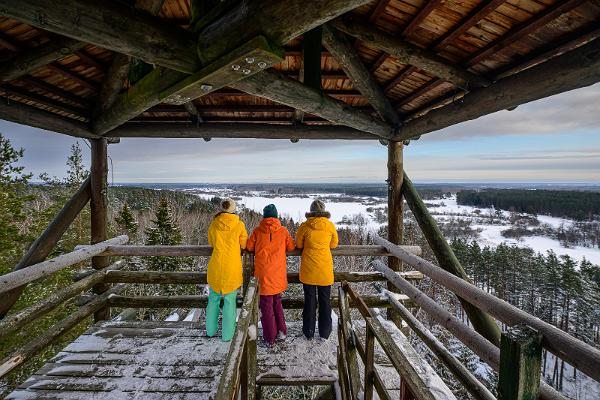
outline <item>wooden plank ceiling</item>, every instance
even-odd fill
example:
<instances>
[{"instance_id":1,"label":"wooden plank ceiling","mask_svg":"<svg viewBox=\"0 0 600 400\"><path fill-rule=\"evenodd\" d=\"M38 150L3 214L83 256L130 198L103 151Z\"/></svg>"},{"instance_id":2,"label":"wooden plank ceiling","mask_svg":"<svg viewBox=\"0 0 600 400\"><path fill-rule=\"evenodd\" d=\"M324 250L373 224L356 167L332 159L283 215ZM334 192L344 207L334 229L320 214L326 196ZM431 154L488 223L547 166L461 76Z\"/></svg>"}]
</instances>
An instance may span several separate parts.
<instances>
[{"instance_id":1,"label":"wooden plank ceiling","mask_svg":"<svg viewBox=\"0 0 600 400\"><path fill-rule=\"evenodd\" d=\"M351 13L353 17L381 31L420 47L434 52L450 64L463 67L492 81L521 71L600 35L600 0L378 0L356 9ZM114 54L110 51L91 45L87 46L57 61L39 68L27 75L0 84L0 101L24 103L80 122L89 122L94 105ZM447 81L409 65L356 39L350 38L360 57L399 113L402 119L409 119L460 96L462 90ZM292 124L294 109L229 88L225 88L193 101L203 122L238 122ZM5 17L0 16L0 65L7 63L18 54L51 43L59 38L55 35ZM359 93L328 51L324 47L321 55L322 89L325 93L352 106L375 115L366 98ZM134 121L197 122L187 107L161 104L138 116ZM297 80L302 64L302 37L287 42L284 61L274 68ZM158 16L167 23L187 27L190 16L189 0L166 0ZM311 115L305 115L303 123L311 125L331 123ZM123 90L130 84L125 82Z\"/></svg>"}]
</instances>

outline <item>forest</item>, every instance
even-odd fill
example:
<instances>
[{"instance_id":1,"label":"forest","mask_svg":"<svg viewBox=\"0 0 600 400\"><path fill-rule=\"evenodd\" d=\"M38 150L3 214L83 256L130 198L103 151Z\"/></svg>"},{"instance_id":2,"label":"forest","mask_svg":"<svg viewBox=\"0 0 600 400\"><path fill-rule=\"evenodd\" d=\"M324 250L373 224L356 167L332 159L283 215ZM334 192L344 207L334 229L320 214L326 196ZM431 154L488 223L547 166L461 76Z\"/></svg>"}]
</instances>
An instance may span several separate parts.
<instances>
[{"instance_id":1,"label":"forest","mask_svg":"<svg viewBox=\"0 0 600 400\"><path fill-rule=\"evenodd\" d=\"M473 190L461 190L457 192L457 204L485 208L496 207L494 208L521 213L541 214L580 220L591 220L600 216L600 193L596 192L557 190L535 190L513 189L484 189L479 191Z\"/></svg>"}]
</instances>

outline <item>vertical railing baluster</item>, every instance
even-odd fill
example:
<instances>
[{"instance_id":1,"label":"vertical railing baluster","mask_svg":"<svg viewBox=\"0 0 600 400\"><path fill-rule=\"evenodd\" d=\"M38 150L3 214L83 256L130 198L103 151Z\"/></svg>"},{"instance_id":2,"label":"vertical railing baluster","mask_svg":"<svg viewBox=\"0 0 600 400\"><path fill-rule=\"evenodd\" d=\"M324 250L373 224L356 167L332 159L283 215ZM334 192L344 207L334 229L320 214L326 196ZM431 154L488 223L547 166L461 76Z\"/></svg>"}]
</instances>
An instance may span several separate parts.
<instances>
[{"instance_id":1,"label":"vertical railing baluster","mask_svg":"<svg viewBox=\"0 0 600 400\"><path fill-rule=\"evenodd\" d=\"M374 378L373 374L374 368L374 348L375 338L370 326L366 324L365 354L365 394L365 400L372 400L373 398Z\"/></svg>"},{"instance_id":2,"label":"vertical railing baluster","mask_svg":"<svg viewBox=\"0 0 600 400\"><path fill-rule=\"evenodd\" d=\"M541 374L540 376L542 352L542 335L536 331L524 325L518 325L509 329L509 331L501 333L501 344L499 378L498 387L498 400L533 400L539 398Z\"/></svg>"},{"instance_id":3,"label":"vertical railing baluster","mask_svg":"<svg viewBox=\"0 0 600 400\"><path fill-rule=\"evenodd\" d=\"M257 350L258 330L259 308L259 294L257 293L254 299L254 303L252 313L250 329L253 329L252 335L248 335L247 348L247 359L248 381L248 387L246 400L255 400L257 393L257 384L256 380L257 372Z\"/></svg>"}]
</instances>

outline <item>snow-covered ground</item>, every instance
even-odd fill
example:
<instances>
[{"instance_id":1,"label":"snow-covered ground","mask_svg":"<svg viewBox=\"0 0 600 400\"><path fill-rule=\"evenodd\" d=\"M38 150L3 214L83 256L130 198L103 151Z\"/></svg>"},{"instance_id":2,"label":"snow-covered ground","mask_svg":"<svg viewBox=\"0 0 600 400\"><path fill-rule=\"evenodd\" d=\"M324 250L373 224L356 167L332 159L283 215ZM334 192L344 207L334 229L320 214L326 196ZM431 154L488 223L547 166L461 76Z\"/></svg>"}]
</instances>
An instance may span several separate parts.
<instances>
[{"instance_id":1,"label":"snow-covered ground","mask_svg":"<svg viewBox=\"0 0 600 400\"><path fill-rule=\"evenodd\" d=\"M500 233L512 226L508 220L510 213L506 211L501 211L503 221L499 224L475 223L472 228L480 231L479 236L476 240L483 246L488 245L495 246L502 243L512 244L523 247L529 247L538 252L545 253L551 249L558 255L568 255L579 262L584 258L595 264L600 265L600 249L578 246L567 248L563 247L558 240L541 236L527 236L517 239L506 238ZM239 198L238 202L250 209L260 213L267 204L274 203L281 214L292 218L296 221L303 221L312 201L316 198L331 198L342 194L322 193L314 193L303 196L291 195L279 195L275 196L262 192L237 193L229 189L199 188L187 190L202 198L209 199L215 196L228 196ZM361 214L366 217L366 228L376 230L381 226L367 210L369 208L384 208L387 204L386 198L375 199L368 197L356 197L357 201L326 201L327 208L332 216L332 221L338 223L346 217L351 218L356 215ZM451 218L469 220L480 219L496 212L492 209L467 206L457 204L456 195L451 197L426 201L432 215L440 222ZM561 226L569 227L574 222L568 219L549 216L537 215L539 223L548 225L555 229ZM480 214L475 214L478 209Z\"/></svg>"}]
</instances>

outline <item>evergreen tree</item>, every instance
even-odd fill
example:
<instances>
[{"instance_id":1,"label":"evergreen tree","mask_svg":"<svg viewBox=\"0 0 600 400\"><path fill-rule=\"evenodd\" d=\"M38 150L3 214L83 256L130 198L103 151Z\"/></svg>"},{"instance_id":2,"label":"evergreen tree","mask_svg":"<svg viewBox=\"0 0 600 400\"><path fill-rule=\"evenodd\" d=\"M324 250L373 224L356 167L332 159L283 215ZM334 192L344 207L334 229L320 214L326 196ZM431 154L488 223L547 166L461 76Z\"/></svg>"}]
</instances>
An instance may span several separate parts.
<instances>
[{"instance_id":1,"label":"evergreen tree","mask_svg":"<svg viewBox=\"0 0 600 400\"><path fill-rule=\"evenodd\" d=\"M31 196L25 195L23 190L32 176L24 173L24 167L16 165L24 154L24 149L17 149L13 148L9 140L0 133L0 273L4 273L8 272L8 267L16 262L19 257L23 247L24 236L21 228L21 224L25 219L24 207L26 202L31 199Z\"/></svg>"},{"instance_id":2,"label":"evergreen tree","mask_svg":"<svg viewBox=\"0 0 600 400\"><path fill-rule=\"evenodd\" d=\"M67 160L67 176L65 182L68 186L79 186L89 175L89 170L84 167L82 153L81 148L78 141L76 143L71 146L71 153Z\"/></svg>"},{"instance_id":3,"label":"evergreen tree","mask_svg":"<svg viewBox=\"0 0 600 400\"><path fill-rule=\"evenodd\" d=\"M138 223L136 220L127 203L124 203L121 209L115 218L115 222L116 222L119 228L120 233L127 234L132 242L136 235L138 231Z\"/></svg>"},{"instance_id":4,"label":"evergreen tree","mask_svg":"<svg viewBox=\"0 0 600 400\"><path fill-rule=\"evenodd\" d=\"M154 220L152 220L153 226L145 230L146 236L146 245L177 245L181 243L182 238L181 231L176 220L173 216L168 201L164 198L162 198L156 211ZM180 259L173 257L149 257L147 264L148 268L152 270L173 271L179 270L183 263Z\"/></svg>"}]
</instances>

